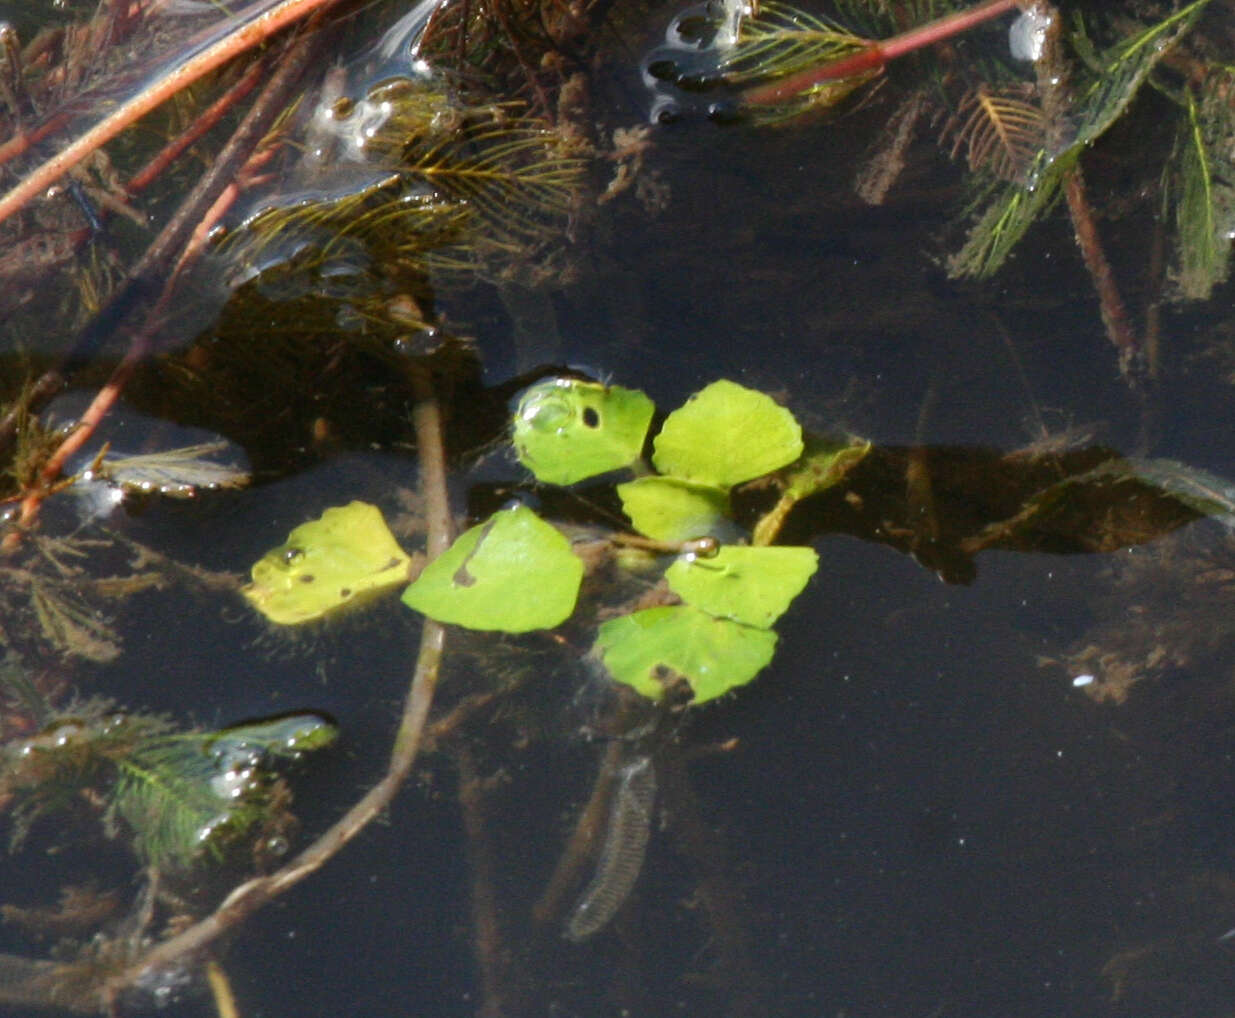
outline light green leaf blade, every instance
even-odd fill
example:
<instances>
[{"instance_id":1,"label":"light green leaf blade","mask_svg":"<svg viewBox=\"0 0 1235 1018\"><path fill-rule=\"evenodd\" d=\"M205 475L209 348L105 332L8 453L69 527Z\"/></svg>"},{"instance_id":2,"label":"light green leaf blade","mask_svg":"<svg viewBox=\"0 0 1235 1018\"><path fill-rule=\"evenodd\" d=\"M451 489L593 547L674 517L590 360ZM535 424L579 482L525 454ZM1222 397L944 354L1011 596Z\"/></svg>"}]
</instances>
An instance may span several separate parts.
<instances>
[{"instance_id":1,"label":"light green leaf blade","mask_svg":"<svg viewBox=\"0 0 1235 1018\"><path fill-rule=\"evenodd\" d=\"M678 542L705 536L720 536L719 531L729 526L729 500L726 490L710 485L700 484L674 477L648 476L618 485L617 492L622 501L624 511L638 532L657 541Z\"/></svg>"},{"instance_id":2,"label":"light green leaf blade","mask_svg":"<svg viewBox=\"0 0 1235 1018\"><path fill-rule=\"evenodd\" d=\"M651 699L659 699L670 684L683 677L694 692L693 704L703 703L751 681L772 659L778 637L773 631L748 627L726 619L717 619L694 607L686 605L656 607L611 620L600 627L595 648L612 677Z\"/></svg>"},{"instance_id":3,"label":"light green leaf blade","mask_svg":"<svg viewBox=\"0 0 1235 1018\"><path fill-rule=\"evenodd\" d=\"M686 602L711 615L726 618L757 628L770 628L801 592L818 567L818 555L809 547L749 547L726 545L713 557L681 556L664 574L670 588Z\"/></svg>"},{"instance_id":4,"label":"light green leaf blade","mask_svg":"<svg viewBox=\"0 0 1235 1018\"><path fill-rule=\"evenodd\" d=\"M370 597L407 582L410 558L396 542L377 507L356 500L346 506L327 509L319 519L295 527L284 544L270 551L251 568L252 582L241 591L257 610L277 624L293 625L319 619L348 604Z\"/></svg>"},{"instance_id":5,"label":"light green leaf blade","mask_svg":"<svg viewBox=\"0 0 1235 1018\"><path fill-rule=\"evenodd\" d=\"M692 396L682 407L670 414L655 441L653 462L661 473L726 488L777 469L797 459L803 450L801 429L791 413L764 394L725 380L718 380Z\"/></svg>"},{"instance_id":6,"label":"light green leaf blade","mask_svg":"<svg viewBox=\"0 0 1235 1018\"><path fill-rule=\"evenodd\" d=\"M478 630L496 630L514 633L553 628L572 614L583 575L583 562L572 553L568 539L524 505L496 512L488 521L465 532L405 590L402 600L411 608L435 620Z\"/></svg>"},{"instance_id":7,"label":"light green leaf blade","mask_svg":"<svg viewBox=\"0 0 1235 1018\"><path fill-rule=\"evenodd\" d=\"M640 456L654 410L654 403L641 391L558 377L535 385L523 395L515 416L513 441L519 460L542 482L565 485L627 466Z\"/></svg>"}]
</instances>

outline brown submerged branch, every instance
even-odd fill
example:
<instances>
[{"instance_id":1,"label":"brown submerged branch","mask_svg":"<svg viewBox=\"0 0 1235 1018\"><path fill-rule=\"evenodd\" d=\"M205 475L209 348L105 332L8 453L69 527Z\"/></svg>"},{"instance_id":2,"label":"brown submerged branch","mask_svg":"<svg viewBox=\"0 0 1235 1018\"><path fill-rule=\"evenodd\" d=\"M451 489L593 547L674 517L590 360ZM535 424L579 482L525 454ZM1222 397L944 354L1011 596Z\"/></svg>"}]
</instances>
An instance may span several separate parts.
<instances>
[{"instance_id":1,"label":"brown submerged branch","mask_svg":"<svg viewBox=\"0 0 1235 1018\"><path fill-rule=\"evenodd\" d=\"M1118 351L1121 371L1127 378L1132 375L1141 354L1141 345L1130 323L1127 311L1112 269L1105 253L1087 197L1081 169L1079 164L1068 172L1064 180L1064 191L1078 246L1098 297L1101 317L1109 339Z\"/></svg>"},{"instance_id":2,"label":"brown submerged branch","mask_svg":"<svg viewBox=\"0 0 1235 1018\"><path fill-rule=\"evenodd\" d=\"M288 864L270 875L256 878L234 889L213 913L155 947L102 987L102 1003L109 1008L125 988L136 983L145 973L175 964L190 955L196 954L272 900L317 871L388 808L416 761L436 688L445 641L445 627L427 618L422 627L419 653L386 774L332 826ZM416 401L413 418L421 468L421 484L425 499L428 531L427 554L430 561L451 545L453 526L449 511L440 409L428 369L420 364L410 366Z\"/></svg>"},{"instance_id":3,"label":"brown submerged branch","mask_svg":"<svg viewBox=\"0 0 1235 1018\"><path fill-rule=\"evenodd\" d=\"M467 858L471 882L471 921L474 955L481 991L481 1002L477 1012L478 1018L498 1018L517 1011L511 998L510 953L503 940L501 920L496 891L497 865L485 820L486 796L496 782L479 774L473 754L461 739L452 751L458 772L458 799L466 833Z\"/></svg>"}]
</instances>

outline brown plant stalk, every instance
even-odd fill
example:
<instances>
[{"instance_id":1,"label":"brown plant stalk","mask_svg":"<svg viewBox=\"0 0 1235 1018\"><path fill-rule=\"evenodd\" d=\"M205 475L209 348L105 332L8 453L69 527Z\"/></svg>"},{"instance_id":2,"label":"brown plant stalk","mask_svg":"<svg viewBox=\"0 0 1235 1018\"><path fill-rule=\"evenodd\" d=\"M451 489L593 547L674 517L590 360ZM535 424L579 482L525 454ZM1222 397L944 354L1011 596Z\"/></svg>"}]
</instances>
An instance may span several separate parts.
<instances>
[{"instance_id":1,"label":"brown plant stalk","mask_svg":"<svg viewBox=\"0 0 1235 1018\"><path fill-rule=\"evenodd\" d=\"M427 618L422 627L419 653L385 775L332 826L280 870L251 880L234 889L213 913L151 949L102 987L103 1006L111 1008L121 992L141 979L144 973L172 966L199 952L250 915L321 868L388 807L409 774L417 758L438 679L445 641L445 627ZM420 462L420 482L425 502L428 530L426 553L430 562L451 545L454 524L449 510L441 413L428 367L412 365L412 380L416 401L412 417Z\"/></svg>"}]
</instances>

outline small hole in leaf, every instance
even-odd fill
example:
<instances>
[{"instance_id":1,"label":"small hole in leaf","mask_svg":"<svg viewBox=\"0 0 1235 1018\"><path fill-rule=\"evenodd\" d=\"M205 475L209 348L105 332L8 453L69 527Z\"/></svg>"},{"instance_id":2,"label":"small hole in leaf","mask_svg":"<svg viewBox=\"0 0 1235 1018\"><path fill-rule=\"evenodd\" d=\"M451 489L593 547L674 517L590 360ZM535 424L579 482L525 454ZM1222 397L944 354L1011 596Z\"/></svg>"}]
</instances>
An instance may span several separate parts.
<instances>
[{"instance_id":1,"label":"small hole in leaf","mask_svg":"<svg viewBox=\"0 0 1235 1018\"><path fill-rule=\"evenodd\" d=\"M339 594L341 599L349 599L352 595L352 590L349 588L341 588Z\"/></svg>"},{"instance_id":2,"label":"small hole in leaf","mask_svg":"<svg viewBox=\"0 0 1235 1018\"><path fill-rule=\"evenodd\" d=\"M305 574L300 577L301 583L311 583L315 581L315 576L311 574Z\"/></svg>"},{"instance_id":3,"label":"small hole in leaf","mask_svg":"<svg viewBox=\"0 0 1235 1018\"><path fill-rule=\"evenodd\" d=\"M582 421L585 426L589 428L597 428L600 423L600 417L595 408L588 407L584 409L582 416Z\"/></svg>"}]
</instances>

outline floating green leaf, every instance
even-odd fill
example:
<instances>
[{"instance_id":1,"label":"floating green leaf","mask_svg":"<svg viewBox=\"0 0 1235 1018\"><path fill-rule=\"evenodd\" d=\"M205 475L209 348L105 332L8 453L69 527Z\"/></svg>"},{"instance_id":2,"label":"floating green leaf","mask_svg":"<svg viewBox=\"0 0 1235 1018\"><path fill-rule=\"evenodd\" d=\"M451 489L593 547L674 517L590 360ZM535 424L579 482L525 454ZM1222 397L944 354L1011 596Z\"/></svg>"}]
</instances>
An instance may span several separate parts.
<instances>
[{"instance_id":1,"label":"floating green leaf","mask_svg":"<svg viewBox=\"0 0 1235 1018\"><path fill-rule=\"evenodd\" d=\"M653 461L657 469L662 473L724 488L770 472L792 462L800 456L803 448L801 429L791 413L766 395L726 380L720 380L711 384L690 398L682 407L670 414L655 441Z\"/></svg>"},{"instance_id":2,"label":"floating green leaf","mask_svg":"<svg viewBox=\"0 0 1235 1018\"><path fill-rule=\"evenodd\" d=\"M638 532L659 541L678 542L704 536L719 536L717 530L727 525L730 511L728 495L725 490L711 485L701 484L674 477L647 476L617 486L617 492L622 501L624 511Z\"/></svg>"},{"instance_id":3,"label":"floating green leaf","mask_svg":"<svg viewBox=\"0 0 1235 1018\"><path fill-rule=\"evenodd\" d=\"M770 628L804 587L818 567L818 555L809 547L749 547L728 545L723 547L713 557L682 556L670 566L665 575L670 588L685 601L712 615L727 618L757 628Z\"/></svg>"},{"instance_id":4,"label":"floating green leaf","mask_svg":"<svg viewBox=\"0 0 1235 1018\"><path fill-rule=\"evenodd\" d=\"M595 648L612 677L651 699L659 699L669 685L681 677L692 687L694 704L706 702L752 680L773 658L777 637L774 631L749 627L727 619L718 619L691 605L656 607L611 620L600 627Z\"/></svg>"},{"instance_id":5,"label":"floating green leaf","mask_svg":"<svg viewBox=\"0 0 1235 1018\"><path fill-rule=\"evenodd\" d=\"M640 456L654 410L654 403L641 391L558 377L538 384L525 393L516 412L513 441L520 461L542 482L565 485L627 466Z\"/></svg>"},{"instance_id":6,"label":"floating green leaf","mask_svg":"<svg viewBox=\"0 0 1235 1018\"><path fill-rule=\"evenodd\" d=\"M289 535L287 542L265 554L251 569L252 583L243 589L244 596L263 614L277 624L292 625L318 619L347 604L407 582L410 559L391 534L378 508L356 500L346 506L327 509L319 519L297 526Z\"/></svg>"},{"instance_id":7,"label":"floating green leaf","mask_svg":"<svg viewBox=\"0 0 1235 1018\"><path fill-rule=\"evenodd\" d=\"M407 606L436 620L479 630L497 630L515 633L551 628L563 622L573 611L583 573L582 561L572 553L568 539L529 509L522 505L495 513L486 523L473 527L460 536L446 552L429 564L402 596Z\"/></svg>"}]
</instances>

